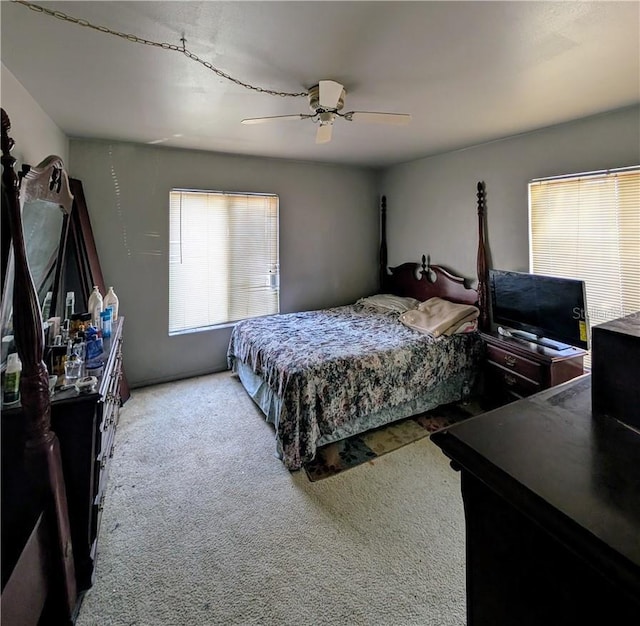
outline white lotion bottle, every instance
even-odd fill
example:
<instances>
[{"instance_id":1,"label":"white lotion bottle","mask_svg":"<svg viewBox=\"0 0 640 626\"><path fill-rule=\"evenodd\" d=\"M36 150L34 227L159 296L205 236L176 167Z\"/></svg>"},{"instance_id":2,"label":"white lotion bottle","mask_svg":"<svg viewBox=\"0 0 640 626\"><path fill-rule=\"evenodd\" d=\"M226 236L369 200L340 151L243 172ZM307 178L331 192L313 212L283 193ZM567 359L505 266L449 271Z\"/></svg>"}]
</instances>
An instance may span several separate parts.
<instances>
[{"instance_id":1,"label":"white lotion bottle","mask_svg":"<svg viewBox=\"0 0 640 626\"><path fill-rule=\"evenodd\" d=\"M98 286L94 286L88 300L88 310L91 315L91 322L94 327L100 328L100 314L103 310L103 299Z\"/></svg>"},{"instance_id":2,"label":"white lotion bottle","mask_svg":"<svg viewBox=\"0 0 640 626\"><path fill-rule=\"evenodd\" d=\"M103 311L110 307L112 315L111 316L111 322L117 320L118 316L119 300L117 296L114 291L112 286L110 286L108 291L104 298L103 303Z\"/></svg>"}]
</instances>

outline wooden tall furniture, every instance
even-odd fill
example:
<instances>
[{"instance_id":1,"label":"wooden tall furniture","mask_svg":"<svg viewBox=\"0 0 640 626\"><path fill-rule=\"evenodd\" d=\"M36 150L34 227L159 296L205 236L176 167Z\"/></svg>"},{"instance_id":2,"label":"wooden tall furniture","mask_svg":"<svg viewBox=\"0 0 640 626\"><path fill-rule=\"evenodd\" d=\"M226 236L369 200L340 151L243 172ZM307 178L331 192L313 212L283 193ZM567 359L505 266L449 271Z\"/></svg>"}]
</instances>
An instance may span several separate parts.
<instances>
[{"instance_id":1,"label":"wooden tall furniture","mask_svg":"<svg viewBox=\"0 0 640 626\"><path fill-rule=\"evenodd\" d=\"M15 348L22 362L20 406L3 407L1 419L2 467L2 626L56 625L72 624L79 605L80 592L91 585L107 476L113 451L120 404L128 397L128 388L123 380L121 351L123 318L114 323L113 336L105 344L108 357L95 391L81 394L73 388L49 397L48 371L43 361L45 346L38 289L53 292L51 317L61 316L61 306L54 297L67 290L76 292L76 311L84 311L93 284L105 288L80 180L69 179L60 157L50 156L36 167L22 166L22 187L16 174L8 114L2 109L2 262L3 292L13 299L13 307L1 307L3 335L14 336ZM62 207L61 230L32 227L29 232L51 236L58 252L45 255L54 261L43 274L56 277L51 282L35 286L29 267L29 254L44 247L36 244L26 249L21 210L27 202L42 203L57 214ZM11 264L8 250L12 243L14 261L13 288L4 273ZM4 331L6 320L11 318L10 333Z\"/></svg>"},{"instance_id":2,"label":"wooden tall furniture","mask_svg":"<svg viewBox=\"0 0 640 626\"><path fill-rule=\"evenodd\" d=\"M106 486L115 444L115 434L118 422L120 405L120 386L122 374L122 334L124 319L120 317L115 323L112 337L104 342L107 356L103 372L94 391L87 393L78 393L74 388L57 392L51 402L51 424L60 444L62 467L68 506L68 513L76 576L77 589L81 591L90 588L93 580L101 515L104 504ZM2 418L2 470L12 477L14 486L19 480L14 468L19 462L21 447L25 440L24 413L21 407L3 409Z\"/></svg>"},{"instance_id":3,"label":"wooden tall furniture","mask_svg":"<svg viewBox=\"0 0 640 626\"><path fill-rule=\"evenodd\" d=\"M591 376L585 375L562 385L450 427L430 436L452 461L452 466L460 471L466 523L467 626L594 626L637 623L640 609L640 433L611 418L599 418L591 412Z\"/></svg>"},{"instance_id":4,"label":"wooden tall furniture","mask_svg":"<svg viewBox=\"0 0 640 626\"><path fill-rule=\"evenodd\" d=\"M43 361L44 337L40 307L29 269L22 229L18 179L14 169L15 159L10 155L15 141L9 136L11 126L8 115L2 110L2 172L3 196L8 214L14 255L13 322L16 349L22 363L20 387L25 427L25 438L20 468L24 472L26 504L19 501L12 502L12 521L17 529L22 523L29 534L19 542L13 555L15 562L5 562L7 554L3 552L3 570L2 619L6 626L36 624L44 610L58 624L70 623L73 619L77 598L77 591L65 484L63 478L59 442L51 428L48 373ZM70 209L71 195L60 193L59 203ZM58 181L51 178L51 189L58 187ZM61 185L61 192L69 190ZM8 514L3 505L3 516ZM1 529L5 532L5 519Z\"/></svg>"}]
</instances>

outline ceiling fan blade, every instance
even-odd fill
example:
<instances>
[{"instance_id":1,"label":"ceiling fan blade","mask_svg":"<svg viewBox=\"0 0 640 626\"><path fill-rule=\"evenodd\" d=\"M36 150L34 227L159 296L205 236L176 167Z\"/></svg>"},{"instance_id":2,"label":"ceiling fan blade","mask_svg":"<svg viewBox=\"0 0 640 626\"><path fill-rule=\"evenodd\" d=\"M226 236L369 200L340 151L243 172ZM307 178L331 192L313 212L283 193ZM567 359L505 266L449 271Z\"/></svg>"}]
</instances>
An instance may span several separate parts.
<instances>
[{"instance_id":1,"label":"ceiling fan blade","mask_svg":"<svg viewBox=\"0 0 640 626\"><path fill-rule=\"evenodd\" d=\"M343 117L349 121L398 125L407 125L411 120L411 114L388 113L359 111L355 111L344 114Z\"/></svg>"},{"instance_id":2,"label":"ceiling fan blade","mask_svg":"<svg viewBox=\"0 0 640 626\"><path fill-rule=\"evenodd\" d=\"M333 125L331 124L327 124L323 125L319 125L316 136L316 143L319 144L324 143L328 143L331 139L332 135L332 131Z\"/></svg>"},{"instance_id":3,"label":"ceiling fan blade","mask_svg":"<svg viewBox=\"0 0 640 626\"><path fill-rule=\"evenodd\" d=\"M244 119L240 122L243 124L258 124L272 121L277 120L283 121L284 120L300 120L309 118L314 116L310 115L300 114L290 115L276 116Z\"/></svg>"},{"instance_id":4,"label":"ceiling fan blade","mask_svg":"<svg viewBox=\"0 0 640 626\"><path fill-rule=\"evenodd\" d=\"M319 94L318 98L320 107L327 109L336 109L344 88L342 84L332 80L321 80L319 83Z\"/></svg>"}]
</instances>

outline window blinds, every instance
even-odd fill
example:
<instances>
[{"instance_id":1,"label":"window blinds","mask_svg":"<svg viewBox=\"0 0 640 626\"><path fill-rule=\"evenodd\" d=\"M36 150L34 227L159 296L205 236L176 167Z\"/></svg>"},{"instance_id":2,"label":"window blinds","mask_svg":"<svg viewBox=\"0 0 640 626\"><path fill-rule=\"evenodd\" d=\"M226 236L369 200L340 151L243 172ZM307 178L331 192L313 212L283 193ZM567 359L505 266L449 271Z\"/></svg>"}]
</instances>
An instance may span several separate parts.
<instances>
[{"instance_id":1,"label":"window blinds","mask_svg":"<svg viewBox=\"0 0 640 626\"><path fill-rule=\"evenodd\" d=\"M170 194L169 305L169 334L199 329L252 317L279 312L278 203L277 195L233 194L206 191L172 190Z\"/></svg>"},{"instance_id":2,"label":"window blinds","mask_svg":"<svg viewBox=\"0 0 640 626\"><path fill-rule=\"evenodd\" d=\"M529 186L530 268L533 273L580 279L586 282L588 315L590 327L613 319L640 311L640 167L618 171L530 182Z\"/></svg>"}]
</instances>

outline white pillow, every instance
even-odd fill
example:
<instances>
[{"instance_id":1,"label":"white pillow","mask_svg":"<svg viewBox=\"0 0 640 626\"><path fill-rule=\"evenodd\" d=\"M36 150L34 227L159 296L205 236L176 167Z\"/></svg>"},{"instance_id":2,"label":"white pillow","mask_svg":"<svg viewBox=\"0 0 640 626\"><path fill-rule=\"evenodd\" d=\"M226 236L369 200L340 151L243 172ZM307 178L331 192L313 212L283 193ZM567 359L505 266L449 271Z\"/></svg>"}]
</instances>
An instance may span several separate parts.
<instances>
[{"instance_id":1,"label":"white pillow","mask_svg":"<svg viewBox=\"0 0 640 626\"><path fill-rule=\"evenodd\" d=\"M420 302L414 298L397 296L390 294L379 294L359 299L355 304L358 307L377 312L391 312L402 313L416 308Z\"/></svg>"}]
</instances>

